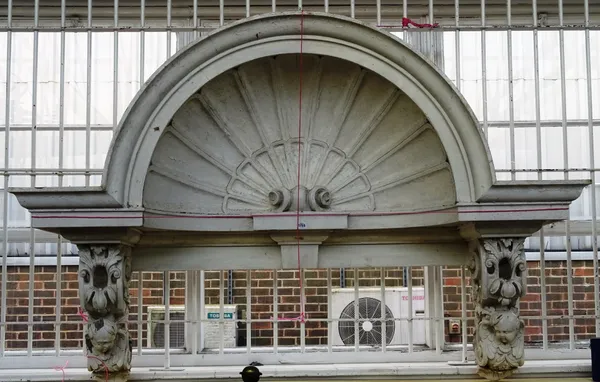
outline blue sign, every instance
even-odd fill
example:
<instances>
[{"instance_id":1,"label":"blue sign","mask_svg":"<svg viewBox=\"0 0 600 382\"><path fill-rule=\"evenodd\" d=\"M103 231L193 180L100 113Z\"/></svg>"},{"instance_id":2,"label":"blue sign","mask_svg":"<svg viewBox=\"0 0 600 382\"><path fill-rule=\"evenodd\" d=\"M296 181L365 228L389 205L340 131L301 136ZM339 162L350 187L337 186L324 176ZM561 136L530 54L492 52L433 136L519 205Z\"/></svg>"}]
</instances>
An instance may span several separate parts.
<instances>
[{"instance_id":1,"label":"blue sign","mask_svg":"<svg viewBox=\"0 0 600 382\"><path fill-rule=\"evenodd\" d=\"M219 319L220 317L220 313L214 312L210 312L207 314L207 318L210 319ZM233 319L233 313L226 313L228 312L224 313L224 319Z\"/></svg>"}]
</instances>

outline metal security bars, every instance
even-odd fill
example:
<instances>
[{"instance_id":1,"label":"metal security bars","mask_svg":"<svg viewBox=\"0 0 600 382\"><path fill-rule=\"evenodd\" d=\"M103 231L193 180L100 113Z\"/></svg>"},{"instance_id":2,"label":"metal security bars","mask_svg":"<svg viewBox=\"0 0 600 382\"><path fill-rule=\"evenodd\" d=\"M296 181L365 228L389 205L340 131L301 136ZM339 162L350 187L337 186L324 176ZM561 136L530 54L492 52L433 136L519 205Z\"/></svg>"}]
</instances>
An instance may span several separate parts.
<instances>
[{"instance_id":1,"label":"metal security bars","mask_svg":"<svg viewBox=\"0 0 600 382\"><path fill-rule=\"evenodd\" d=\"M4 180L3 190L0 343L1 368L31 367L34 354L39 367L54 367L54 356L69 357L72 367L83 366L81 318L77 315L77 248L59 237L31 229L29 215L6 190L11 186L98 186L113 129L136 92L164 61L196 38L235 20L263 13L296 10L327 12L354 17L395 34L430 58L452 80L473 109L489 142L499 180L592 178L592 184L571 207L571 221L546 227L526 242L530 271L529 296L522 302L522 316L526 321L529 358L588 357L584 341L600 333L597 226L596 165L600 151L600 68L600 5L590 1L534 1L529 5L514 5L509 1L460 1L406 0L400 3L349 1L208 1L194 0L48 1L12 2L0 2L0 82L4 81L3 125L4 154L0 166ZM402 280L402 269L345 269L347 288L339 286L339 270L268 271L202 272L137 272L132 282L131 330L135 341L136 365L154 367L243 364L260 354L261 360L274 362L282 352L296 362L413 361L467 361L472 332L469 275L465 269L408 267L406 285ZM308 320L303 323L287 320L299 311L300 297L298 278L304 277ZM402 17L441 25L433 30L402 28ZM233 304L225 304L226 285L233 290ZM556 355L552 349L569 349Z\"/></svg>"}]
</instances>

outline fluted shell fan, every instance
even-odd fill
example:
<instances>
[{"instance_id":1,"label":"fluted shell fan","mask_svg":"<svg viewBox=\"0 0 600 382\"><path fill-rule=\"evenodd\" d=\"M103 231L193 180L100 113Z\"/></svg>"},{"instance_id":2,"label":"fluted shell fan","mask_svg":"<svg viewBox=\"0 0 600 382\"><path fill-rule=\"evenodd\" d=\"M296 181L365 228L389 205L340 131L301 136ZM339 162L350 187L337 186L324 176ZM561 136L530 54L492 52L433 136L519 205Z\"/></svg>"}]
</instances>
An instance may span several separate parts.
<instances>
[{"instance_id":1,"label":"fluted shell fan","mask_svg":"<svg viewBox=\"0 0 600 382\"><path fill-rule=\"evenodd\" d=\"M314 210L347 211L386 211L424 209L452 205L455 201L454 183L445 152L438 136L416 104L386 79L353 63L334 58L311 55L304 55L302 125L301 139L298 138L299 86L298 55L289 54L265 58L250 62L228 71L208 82L177 111L154 151L144 189L144 207L150 210L195 213L255 213L286 210L298 184L297 170L300 165L300 185L308 193L322 193L319 204L309 206Z\"/></svg>"}]
</instances>

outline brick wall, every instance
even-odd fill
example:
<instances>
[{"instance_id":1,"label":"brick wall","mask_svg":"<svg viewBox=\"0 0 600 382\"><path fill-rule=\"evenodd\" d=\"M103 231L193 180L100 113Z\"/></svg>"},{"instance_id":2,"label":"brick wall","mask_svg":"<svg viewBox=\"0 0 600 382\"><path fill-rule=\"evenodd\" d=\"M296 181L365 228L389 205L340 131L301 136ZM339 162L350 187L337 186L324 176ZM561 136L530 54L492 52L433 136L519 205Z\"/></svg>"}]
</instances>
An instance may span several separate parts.
<instances>
[{"instance_id":1,"label":"brick wall","mask_svg":"<svg viewBox=\"0 0 600 382\"><path fill-rule=\"evenodd\" d=\"M35 268L34 276L33 321L33 347L37 349L54 348L56 330L53 322L56 318L56 267L41 266ZM25 349L28 341L29 267L9 267L7 283L7 349ZM327 345L327 272L323 270L305 270L306 314L312 320L324 320L306 323L306 345ZM62 322L60 336L61 348L82 348L82 322L76 311L79 305L77 278L77 266L64 266L61 270L62 285L60 315ZM546 294L548 315L567 315L568 287L566 261L546 262ZM573 282L574 315L594 315L593 265L591 261L573 261ZM269 271L251 271L251 306L253 319L269 319L273 314L273 274ZM297 316L300 309L300 290L296 271L278 271L278 307L280 316L289 317ZM459 269L445 268L443 272L444 278L444 310L446 318L461 317L461 277ZM521 302L521 316L541 316L541 294L539 262L529 262L528 294ZM143 302L142 319L147 320L147 305L164 305L163 273L144 273L142 277ZM233 271L232 276L232 303L240 306L239 316L245 319L247 274L243 271ZM278 345L283 346L300 345L300 325L295 322L280 322L278 330ZM170 305L183 305L185 294L185 272L170 272ZM273 327L271 323L253 323L252 328L252 346L269 346L273 344ZM138 273L134 273L130 289L131 298L130 325L135 347L137 345ZM568 341L568 319L554 318L548 320L549 341ZM205 272L206 304L219 304L219 272ZM575 340L585 340L594 336L595 322L593 318L576 318L575 323ZM381 276L379 269L360 269L358 273L359 288L380 286ZM526 341L536 343L542 341L542 321L538 319L526 319ZM400 267L385 270L385 283L387 287L403 286L403 271ZM423 286L423 269L412 268L413 287ZM340 269L331 271L333 288L340 287ZM346 287L353 287L354 275L352 268L345 271ZM238 345L245 346L245 323L240 323ZM467 273L467 316L472 316L468 271ZM450 335L446 330L446 342L461 342L461 335ZM142 326L142 335L146 346L148 328L145 322ZM473 321L469 320L469 342L471 338ZM227 291L228 273L225 271L225 291Z\"/></svg>"}]
</instances>

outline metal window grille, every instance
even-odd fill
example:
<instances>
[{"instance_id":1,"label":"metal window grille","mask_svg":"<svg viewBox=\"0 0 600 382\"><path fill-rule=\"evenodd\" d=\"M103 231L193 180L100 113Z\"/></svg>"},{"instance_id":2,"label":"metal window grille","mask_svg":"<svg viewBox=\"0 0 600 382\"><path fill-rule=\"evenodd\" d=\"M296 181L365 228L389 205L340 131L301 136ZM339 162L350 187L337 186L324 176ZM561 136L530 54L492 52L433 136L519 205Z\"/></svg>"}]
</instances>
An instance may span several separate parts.
<instances>
[{"instance_id":1,"label":"metal window grille","mask_svg":"<svg viewBox=\"0 0 600 382\"><path fill-rule=\"evenodd\" d=\"M548 357L552 348L569 348L561 357L581 357L582 341L600 334L597 226L598 201L596 176L600 142L600 6L589 0L576 3L534 1L528 5L483 1L478 5L418 0L395 5L357 1L283 1L209 2L198 0L179 0L127 2L90 0L33 2L33 7L9 0L0 11L0 80L5 91L0 92L0 126L4 152L0 162L4 183L2 195L2 256L0 320L0 356L15 358L10 367L27 367L32 361L17 355L74 355L72 365L83 365L84 360L75 356L81 352L81 324L73 310L73 283L70 274L77 261L77 248L59 237L31 229L29 216L6 190L10 186L98 186L113 128L138 89L165 60L195 39L231 21L266 12L303 9L343 14L388 30L428 56L453 81L473 109L489 142L499 179L568 179L591 178L593 183L572 206L570 221L546 227L527 241L528 259L539 263L537 291L522 315L532 332L528 346L541 358ZM381 315L385 315L387 291L393 287L407 287L408 314L393 320L405 323L407 336L399 346L383 342L377 347L362 345L359 333L364 322L351 317L354 327L353 346L333 346L339 320L330 303L304 325L277 320L278 315L298 305L297 298L282 293L301 277L329 302L340 282L340 270L305 270L299 276L288 271L211 273L197 272L136 273L133 282L132 332L136 332L136 356L164 354L164 367L185 363L202 351L209 365L226 365L256 351L274 355L289 351L310 362L311 352L322 351L335 363L372 356L379 360L466 360L470 331L468 275L464 269L410 268L404 269L344 270L346 287L353 289L356 314L364 287L377 288L381 297ZM149 330L147 312L140 308L140 302L163 305L168 318L170 305L185 304L185 349L170 349L170 319L164 319L164 349L150 349L143 344ZM401 17L421 18L441 24L436 30L402 29ZM550 298L556 277L567 283L566 304L559 307ZM429 289L423 314L413 313L413 302L419 285ZM235 314L228 318L224 286L232 287ZM453 318L461 322L461 335L452 338L445 326ZM418 322L425 322L428 334L422 343L415 342ZM212 334L221 338L214 350L203 347ZM226 346L225 339L233 321L235 346ZM445 301L449 288L456 293L456 301ZM381 338L386 338L386 324L381 326ZM209 304L218 305L215 311L207 312ZM50 310L44 310L49 300L54 300ZM265 298L261 288L271 291Z\"/></svg>"}]
</instances>

